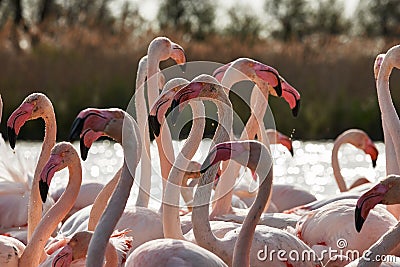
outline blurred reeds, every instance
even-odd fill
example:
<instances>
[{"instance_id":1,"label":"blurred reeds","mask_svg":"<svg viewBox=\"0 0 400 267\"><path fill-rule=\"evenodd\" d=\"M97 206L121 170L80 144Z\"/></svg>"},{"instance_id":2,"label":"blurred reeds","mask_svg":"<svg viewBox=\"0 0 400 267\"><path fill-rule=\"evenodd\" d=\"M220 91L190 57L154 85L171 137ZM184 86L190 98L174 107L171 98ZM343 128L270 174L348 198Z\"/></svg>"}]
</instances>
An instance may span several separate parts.
<instances>
[{"instance_id":1,"label":"blurred reeds","mask_svg":"<svg viewBox=\"0 0 400 267\"><path fill-rule=\"evenodd\" d=\"M240 57L250 57L276 68L285 79L300 92L302 98L300 112L298 118L293 118L288 106L282 99L270 98L270 104L275 118L277 129L289 136L294 130L293 138L302 140L313 139L333 139L344 130L355 127L363 129L375 140L382 140L382 130L372 66L376 55L386 51L399 41L386 39L334 38L308 38L300 42L285 43L277 41L264 40L250 44L245 41L217 35L204 41L191 41L176 33L164 34L184 47L188 61L204 60L222 63L226 63ZM43 41L28 53L17 53L4 49L0 54L0 91L5 105L1 127L1 131L5 137L6 120L11 113L29 93L39 91L47 94L54 104L58 125L58 139L63 140L67 137L71 123L79 111L87 107L119 107L125 109L131 97L134 93L137 64L140 58L146 54L148 43L156 36L150 32L145 37L121 41L121 37L107 38L95 33L81 32L69 32L52 43ZM21 138L39 140L43 135L43 127L36 122L29 122L21 132ZM391 80L392 95L395 103L399 101L400 95L396 87L400 84L400 74L394 70ZM167 66L173 62L168 61L161 66ZM3 39L3 48L7 41Z\"/></svg>"}]
</instances>

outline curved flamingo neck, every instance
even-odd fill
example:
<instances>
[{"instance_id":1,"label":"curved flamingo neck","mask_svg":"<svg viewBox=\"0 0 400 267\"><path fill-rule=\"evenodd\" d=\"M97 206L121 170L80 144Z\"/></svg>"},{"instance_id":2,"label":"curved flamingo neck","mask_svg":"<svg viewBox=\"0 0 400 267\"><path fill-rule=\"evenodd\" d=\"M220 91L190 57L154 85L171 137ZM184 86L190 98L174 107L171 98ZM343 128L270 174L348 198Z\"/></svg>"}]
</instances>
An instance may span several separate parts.
<instances>
[{"instance_id":1,"label":"curved flamingo neck","mask_svg":"<svg viewBox=\"0 0 400 267\"><path fill-rule=\"evenodd\" d=\"M264 176L267 172L267 176L261 181L256 198L247 215L244 221L239 234L236 241L234 249L233 258L233 266L236 267L250 266L250 251L256 227L258 223L260 217L266 207L268 202L270 198L272 186L273 177L272 164L272 159L269 152L262 149L265 151L262 158L266 157L271 164L265 164L263 158L263 162L258 166L256 171L260 178ZM269 165L270 169L268 170Z\"/></svg>"},{"instance_id":2,"label":"curved flamingo neck","mask_svg":"<svg viewBox=\"0 0 400 267\"><path fill-rule=\"evenodd\" d=\"M228 259L231 253L229 251L225 251L220 240L215 236L211 230L209 219L209 203L211 195L212 187L215 177L219 168L219 164L215 164L208 169L201 177L195 194L192 216L193 230L197 244L206 249L213 252L217 251L219 256L224 259ZM219 123L214 138L214 143L218 144L229 140L232 127L232 106L226 94L224 96L221 100L216 102L218 113Z\"/></svg>"},{"instance_id":3,"label":"curved flamingo neck","mask_svg":"<svg viewBox=\"0 0 400 267\"><path fill-rule=\"evenodd\" d=\"M231 206L233 194L233 189L241 167L237 162L231 162L222 174L219 184L216 189L215 194L216 201L211 212L210 218L214 218L221 215L231 213L232 211L232 206ZM241 135L239 140L254 139L257 132L261 133L264 132L265 127L263 121L264 116L268 105L268 94L262 94L258 86L254 86L251 97L251 114ZM241 75L235 77L239 80L232 80L239 83L240 79L245 80L245 76ZM268 139L266 137L264 141L265 143L269 147ZM227 74L231 72L228 70Z\"/></svg>"},{"instance_id":4,"label":"curved flamingo neck","mask_svg":"<svg viewBox=\"0 0 400 267\"><path fill-rule=\"evenodd\" d=\"M395 109L390 93L389 84L389 80L393 67L390 62L391 58L393 54L393 50L389 50L384 59L383 60L380 70L378 74L377 85L377 89L378 101L382 117L382 119L385 123L388 134L391 138L394 147L396 148L400 146L400 140L398 137L400 133L400 123L399 118ZM400 161L400 152L395 150L397 166Z\"/></svg>"},{"instance_id":5,"label":"curved flamingo neck","mask_svg":"<svg viewBox=\"0 0 400 267\"><path fill-rule=\"evenodd\" d=\"M174 165L172 168L168 178L168 182L165 189L163 204L163 230L165 238L171 238L185 240L182 231L180 223L179 206L180 187L181 187L185 172L188 166L188 161L194 156L202 138L205 126L205 111L204 104L200 101L191 101L190 103L193 115L193 119L192 128L186 141L181 151L178 155Z\"/></svg>"},{"instance_id":6,"label":"curved flamingo neck","mask_svg":"<svg viewBox=\"0 0 400 267\"><path fill-rule=\"evenodd\" d=\"M161 129L159 137L155 139L158 149L158 153L160 161L161 172L163 187L162 197L164 196L165 186L165 181L167 181L172 165L175 160L174 152L172 142L171 134L166 123ZM162 60L161 55L155 51L154 47L149 47L148 58L147 70L148 82L148 101L149 107L152 107L157 98L159 94L158 81L159 81L158 77L159 73L158 70L160 61ZM159 210L162 212L162 202Z\"/></svg>"},{"instance_id":7,"label":"curved flamingo neck","mask_svg":"<svg viewBox=\"0 0 400 267\"><path fill-rule=\"evenodd\" d=\"M41 219L42 215L42 207L40 195L39 188L40 173L50 157L51 150L54 146L56 142L56 134L57 130L55 113L51 102L48 102L48 108L49 112L44 116L42 117L45 123L45 131L44 140L42 144L41 152L38 160L33 179L31 188L31 192L29 200L28 215L28 227L27 240L29 241L36 227L39 223Z\"/></svg>"},{"instance_id":8,"label":"curved flamingo neck","mask_svg":"<svg viewBox=\"0 0 400 267\"><path fill-rule=\"evenodd\" d=\"M148 111L146 106L146 102L144 92L144 87L147 74L147 55L140 60L138 66L137 77L136 81L135 100L136 114L138 127L142 138L142 142L144 145L144 149L142 151L140 166L141 179L139 185L139 190L136 202L136 206L144 207L148 207L149 200L149 196L151 185L151 171L150 148L150 141L149 130L147 121L147 117Z\"/></svg>"},{"instance_id":9,"label":"curved flamingo neck","mask_svg":"<svg viewBox=\"0 0 400 267\"><path fill-rule=\"evenodd\" d=\"M333 146L331 159L332 163L333 174L339 188L340 192L344 192L348 191L344 178L341 173L338 158L338 153L339 149L342 144L347 142L347 141L344 136L339 136L335 141Z\"/></svg>"},{"instance_id":10,"label":"curved flamingo neck","mask_svg":"<svg viewBox=\"0 0 400 267\"><path fill-rule=\"evenodd\" d=\"M86 266L100 266L103 264L105 251L109 240L125 208L134 180L134 176L138 163L140 154L138 152L141 148L140 140L138 140L137 132L138 130L134 125L133 120L128 119L123 122L128 124L132 123L132 127L124 126L124 130L131 129L133 130L124 131L124 134L128 134L128 136L124 136L124 142L122 143L124 147L124 162L122 167L121 176L108 204L99 221L89 245ZM120 135L123 135L121 128L120 131ZM127 156L128 153L129 159Z\"/></svg>"},{"instance_id":11,"label":"curved flamingo neck","mask_svg":"<svg viewBox=\"0 0 400 267\"><path fill-rule=\"evenodd\" d=\"M121 167L118 171L110 181L105 185L96 198L93 204L92 208L90 212L88 224L88 231L94 231L98 222L106 207L111 196L114 191L119 180L121 176L122 169Z\"/></svg>"},{"instance_id":12,"label":"curved flamingo neck","mask_svg":"<svg viewBox=\"0 0 400 267\"><path fill-rule=\"evenodd\" d=\"M68 164L69 176L69 180L66 189L54 206L46 213L33 233L32 237L29 241L19 261L19 266L30 266L35 267L39 265L40 261L40 256L43 255L46 243L58 225L64 218L72 208L78 196L82 180L82 170L79 158L77 156L73 161Z\"/></svg>"}]
</instances>

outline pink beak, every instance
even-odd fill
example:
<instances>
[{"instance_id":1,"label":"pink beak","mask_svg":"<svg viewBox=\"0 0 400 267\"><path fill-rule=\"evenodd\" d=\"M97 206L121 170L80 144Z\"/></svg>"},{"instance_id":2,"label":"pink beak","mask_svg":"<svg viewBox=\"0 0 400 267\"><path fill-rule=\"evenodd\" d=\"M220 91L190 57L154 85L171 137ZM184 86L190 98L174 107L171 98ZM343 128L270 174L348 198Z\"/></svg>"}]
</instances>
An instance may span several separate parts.
<instances>
[{"instance_id":1,"label":"pink beak","mask_svg":"<svg viewBox=\"0 0 400 267\"><path fill-rule=\"evenodd\" d=\"M15 147L16 139L18 135L21 128L30 117L32 114L34 107L34 105L30 103L23 103L12 113L7 122L8 134L9 142L12 149L16 148Z\"/></svg>"}]
</instances>

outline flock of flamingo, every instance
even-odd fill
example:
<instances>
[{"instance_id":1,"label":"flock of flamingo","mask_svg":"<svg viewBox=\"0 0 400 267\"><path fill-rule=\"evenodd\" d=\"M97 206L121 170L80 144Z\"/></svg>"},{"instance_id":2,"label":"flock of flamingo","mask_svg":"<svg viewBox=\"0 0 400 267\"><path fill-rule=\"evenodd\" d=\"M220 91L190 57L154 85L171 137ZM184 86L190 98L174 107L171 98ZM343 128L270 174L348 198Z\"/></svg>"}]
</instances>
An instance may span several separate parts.
<instances>
[{"instance_id":1,"label":"flock of flamingo","mask_svg":"<svg viewBox=\"0 0 400 267\"><path fill-rule=\"evenodd\" d=\"M13 170L7 162L7 157L3 158L0 177L0 266L194 266L400 266L400 225L398 221L400 217L400 150L400 122L390 95L389 78L393 68L400 68L400 46L396 46L377 56L374 66L375 79L384 135L387 177L375 185L362 177L349 187L340 173L338 154L341 144L349 143L369 154L374 167L379 152L366 133L358 129L351 129L343 133L336 139L332 153L332 166L340 193L334 197L318 200L310 193L296 185L279 185L273 183L273 163L269 144L282 144L294 155L290 138L274 130L266 130L262 119L267 109L269 95L284 98L295 116L299 113L300 95L274 68L248 58L240 58L216 69L212 75L202 74L189 81L182 78L173 78L167 81L159 68L159 63L170 58L183 67L186 61L183 48L165 37L157 37L150 43L147 54L139 62L136 84L135 103L137 118L118 108L101 109L87 108L79 113L72 125L69 140L80 139L80 155L69 142L56 143L57 126L53 105L46 95L39 93L30 94L9 117L7 123L9 144L13 150L16 146L16 138L26 121L42 118L45 123L45 136L33 177L28 177L24 171ZM100 136L108 136L122 145L124 152L123 165L107 184L82 184L82 167L80 158L86 161L90 147ZM251 97L251 115L240 137L233 136L233 108L228 96L231 86L243 80L251 80L255 85ZM192 128L181 150L175 155L170 131L165 116L170 107L172 120L176 121L179 113L188 103L192 111ZM214 102L218 110L218 124L209 153L202 164L192 160L201 142L205 125L205 100ZM160 210L148 208L151 183L150 130L154 133L160 160L163 193ZM68 167L68 184L55 195L48 193L54 174ZM257 191L250 192L245 184L234 187L242 167L250 169L249 175L259 184ZM140 186L136 203L127 203L139 164L141 169ZM310 251L318 255L308 260L288 256L290 251L301 255ZM266 248L270 251L286 251L286 258L276 253L262 259L259 252L267 253ZM358 251L360 256L368 250L368 257L352 258L345 252ZM186 203L188 212L183 212L179 204L181 195ZM377 260L379 255L392 255L391 261ZM332 249L340 251L340 255L329 255L323 252ZM143 88L147 84L147 101ZM0 97L0 118L3 105ZM2 138L0 146L7 146ZM346 241L344 247L338 240Z\"/></svg>"}]
</instances>

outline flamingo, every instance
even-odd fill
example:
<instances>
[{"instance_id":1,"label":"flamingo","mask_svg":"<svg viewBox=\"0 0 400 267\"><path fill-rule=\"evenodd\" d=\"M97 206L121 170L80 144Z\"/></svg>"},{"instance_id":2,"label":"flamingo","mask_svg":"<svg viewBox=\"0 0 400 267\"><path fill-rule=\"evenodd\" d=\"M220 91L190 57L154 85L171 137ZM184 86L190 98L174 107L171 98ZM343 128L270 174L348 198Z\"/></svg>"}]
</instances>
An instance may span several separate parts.
<instances>
[{"instance_id":1,"label":"flamingo","mask_svg":"<svg viewBox=\"0 0 400 267\"><path fill-rule=\"evenodd\" d=\"M255 111L251 113L249 120L246 125L246 131L242 132L241 140L247 137L253 138L256 133L257 125L263 124L263 116L266 110L268 103L268 95L281 96L288 102L291 109L292 109L293 115L297 115L300 103L300 94L288 83L283 79L275 69L259 62L248 58L240 58L215 70L213 76L218 78L226 88L231 88L232 85L242 80L252 80L260 90L253 90L251 101L251 105ZM224 172L222 176L229 176L228 180L222 177L220 186L216 190L216 201L211 214L211 218L222 215L236 213L231 207L232 189L234 186L235 178L238 174L239 168L238 164L232 164L230 169ZM308 198L309 192L304 192Z\"/></svg>"},{"instance_id":2,"label":"flamingo","mask_svg":"<svg viewBox=\"0 0 400 267\"><path fill-rule=\"evenodd\" d=\"M171 58L181 67L184 72L185 68L186 58L183 48L166 37L156 37L149 45L147 53L148 57L147 65L148 97L148 106L152 107L159 93L159 87L158 87L160 79L159 77L160 73L158 70L159 63L164 60ZM161 173L163 185L163 190L162 197L164 194L165 184L174 161L174 151L172 145L171 135L168 127L165 127L164 133L154 140L157 142L158 153L160 160ZM145 143L146 152L149 152L149 143ZM160 207L160 211L162 211L162 204ZM148 134L147 130L146 134Z\"/></svg>"},{"instance_id":3,"label":"flamingo","mask_svg":"<svg viewBox=\"0 0 400 267\"><path fill-rule=\"evenodd\" d=\"M205 115L204 106L201 101L191 101L191 105L193 113L193 122L191 131L181 151L177 156L168 178L168 182L165 189L165 193L163 201L163 225L164 237L185 240L195 242L194 237L190 232L183 237L183 233L191 229L192 224L190 216L179 216L179 188L184 182L185 171L188 170L188 159L193 157L202 139L203 134L199 134L204 131L205 123ZM172 101L175 94L178 90L184 87L190 86L188 81L180 78L176 78L170 80L165 86L162 92L151 109L149 119L152 128L156 137L160 135L165 124L164 115ZM233 223L213 222L212 225L216 235L220 236L230 230L238 227L238 225ZM191 83L196 83L198 79L194 79Z\"/></svg>"},{"instance_id":4,"label":"flamingo","mask_svg":"<svg viewBox=\"0 0 400 267\"><path fill-rule=\"evenodd\" d=\"M29 120L33 120L41 117L45 123L45 134L40 155L37 164L32 182L31 190L29 199L28 212L27 241L29 241L34 230L40 221L42 213L42 206L40 201L38 184L40 179L40 173L50 156L50 152L56 141L56 120L54 110L50 100L44 94L38 93L33 93L26 98L22 103L10 116L7 123L9 142L12 149L16 148L15 147L16 138L22 126Z\"/></svg>"},{"instance_id":5,"label":"flamingo","mask_svg":"<svg viewBox=\"0 0 400 267\"><path fill-rule=\"evenodd\" d=\"M192 214L193 230L197 244L206 249L213 252L229 265L232 265L232 259L234 244L237 239L238 230L237 228L226 233L223 238L217 238L211 230L209 219L209 201L211 196L212 182L218 170L219 166L215 164L202 174L200 181L195 194L193 211ZM219 121L216 134L213 141L218 144L228 140L231 131L232 119L232 107L230 102L222 87L216 79L207 75L201 75L187 86L178 91L175 95L171 105L173 112L177 112L174 108L178 106L182 109L181 103L194 98L206 99L210 98L217 104ZM257 251L264 248L270 234L281 233L281 230L264 226L259 226L260 228L256 233L254 240L253 248L251 253L252 265L257 266L265 265L257 259ZM301 244L302 250L311 249L295 237L288 233L285 233L291 244ZM257 201L252 205L251 215L254 209L258 209L261 201L257 196ZM263 201L265 206L269 196L264 196ZM304 266L315 266L312 262ZM210 155L205 161L210 160ZM257 171L254 167L252 171ZM259 220L256 216L255 221Z\"/></svg>"},{"instance_id":6,"label":"flamingo","mask_svg":"<svg viewBox=\"0 0 400 267\"><path fill-rule=\"evenodd\" d=\"M392 214L382 207L378 207L372 211L361 234L359 234L354 226L354 210L356 206L356 200L352 199L344 199L330 203L303 216L299 221L296 227L295 232L302 240L316 251L322 251L331 248L341 250L345 253L350 250L356 250L361 253L372 245L383 234L397 223L396 219ZM343 238L345 246L341 246Z\"/></svg>"},{"instance_id":7,"label":"flamingo","mask_svg":"<svg viewBox=\"0 0 400 267\"><path fill-rule=\"evenodd\" d=\"M376 165L376 161L378 156L378 151L372 141L367 134L363 131L359 129L350 129L345 131L336 138L334 144L332 151L332 165L334 176L339 188L340 192L345 192L350 190L355 190L366 189L363 187L361 188L360 185L370 183L366 178L360 178L357 180L348 188L347 187L343 177L341 174L338 159L338 154L340 146L345 143L348 143L362 150L371 157L373 167L377 166Z\"/></svg>"},{"instance_id":8,"label":"flamingo","mask_svg":"<svg viewBox=\"0 0 400 267\"><path fill-rule=\"evenodd\" d=\"M358 232L362 231L365 222L371 212L376 208L375 206L379 204L392 205L400 203L400 198L398 192L400 188L400 176L392 174L387 176L387 177L361 196L358 200L355 211L355 225ZM398 237L400 233L400 222L385 234L369 249L370 253L369 256L373 259L376 255L399 254L398 241ZM366 264L363 260L360 266L364 266Z\"/></svg>"},{"instance_id":9,"label":"flamingo","mask_svg":"<svg viewBox=\"0 0 400 267\"><path fill-rule=\"evenodd\" d=\"M88 247L92 236L94 232L88 231L82 231L74 234L71 238L69 242L59 251L52 261L52 266L55 267L84 266ZM126 260L127 254L131 246L132 237L126 237L126 232L117 232L112 235L106 249L105 256L106 264L103 266L106 267L123 266L123 264Z\"/></svg>"},{"instance_id":10,"label":"flamingo","mask_svg":"<svg viewBox=\"0 0 400 267\"><path fill-rule=\"evenodd\" d=\"M397 125L399 120L395 109L392 102L391 103L391 107L389 112L390 116L382 116L382 125L384 136L385 149L386 161L386 175L393 174L400 174L399 165L397 159L397 152L395 148L393 139L396 138L389 132L389 128L393 128L392 124ZM378 102L380 107L385 104L385 101L391 101L389 88L389 82L387 77L389 77L391 72L392 67L387 67L389 61L389 65L396 66L396 62L391 63L393 57L395 58L398 53L399 47L397 46L390 49L389 58L386 63L386 67L384 70L385 73L378 78L379 73L385 57L385 54L379 54L376 58L374 64L374 76L375 76L377 92L379 91L378 95ZM397 218L400 218L400 205L391 205L386 208ZM384 97L380 99L379 95L383 95ZM381 110L382 113L382 107Z\"/></svg>"},{"instance_id":11,"label":"flamingo","mask_svg":"<svg viewBox=\"0 0 400 267\"><path fill-rule=\"evenodd\" d=\"M129 181L123 181L128 178L127 172L132 171L135 166L135 162L130 159L139 159L141 150L136 151L130 150L137 146L127 141L130 135L135 135L128 131L134 128L134 121L132 117L124 111L120 109L101 109L89 108L80 112L74 122L71 130L70 137L81 136L81 154L85 158L89 149L94 141L103 135L108 136L118 142L123 146L125 155L129 155L129 162L126 158L123 166L106 187L107 194L102 193L97 198L90 214L90 218L88 224L88 230L95 231L94 238L96 238L96 231L98 231L100 223L105 221L106 212L122 212L118 217L113 217L113 223L115 223L111 230L127 228L133 230L126 235L134 237L132 244L132 249L134 249L144 242L154 239L163 237L161 217L159 213L148 208L129 205L125 206L130 193L125 191L124 195L119 196L119 200L123 204L117 203L111 204L114 195L118 193L120 184L129 182L128 186L132 186ZM107 208L104 210L111 192L112 195ZM125 173L126 178L121 177ZM136 154L131 157L131 153ZM131 189L123 187L125 190ZM118 205L118 210L114 205ZM104 242L104 239L100 241Z\"/></svg>"},{"instance_id":12,"label":"flamingo","mask_svg":"<svg viewBox=\"0 0 400 267\"><path fill-rule=\"evenodd\" d=\"M79 189L82 179L81 167L79 157L72 145L68 143L63 142L58 144L52 149L48 160L45 164L40 174L40 179L38 185L40 192L41 201L45 202L48 194L49 184L55 173L68 166L70 177L66 190L60 198L46 213L35 229L26 247L22 247L14 243L13 247L15 251L16 256L23 250L18 260L14 257L9 257L12 262L8 262L6 266L30 266L35 267L48 257L45 250L46 243L57 226L72 207L74 202L78 195ZM60 246L64 243L62 241L48 248L46 252L54 252L56 246ZM5 241L10 242L10 240Z\"/></svg>"}]
</instances>

